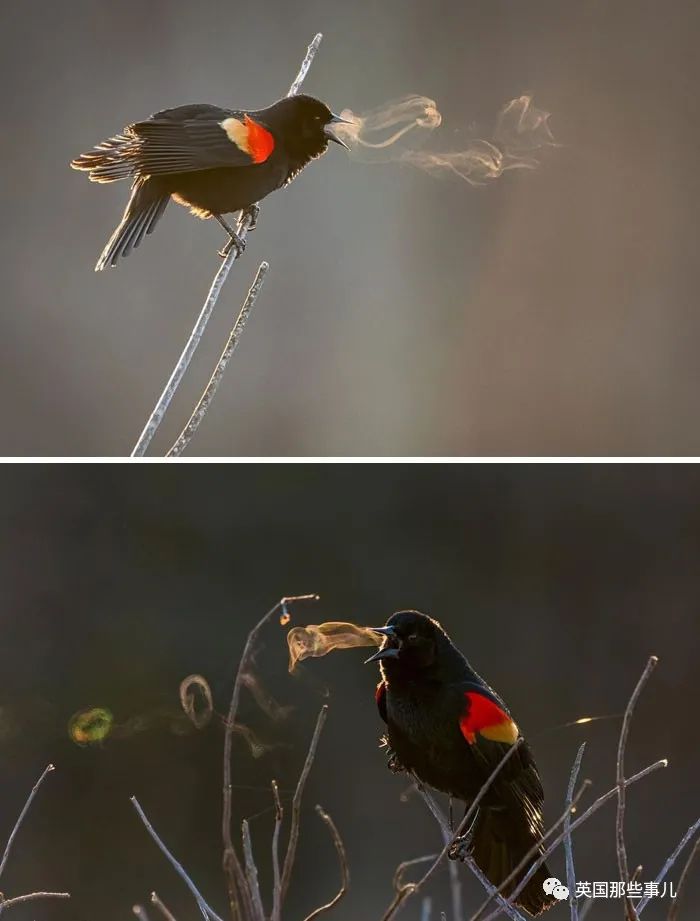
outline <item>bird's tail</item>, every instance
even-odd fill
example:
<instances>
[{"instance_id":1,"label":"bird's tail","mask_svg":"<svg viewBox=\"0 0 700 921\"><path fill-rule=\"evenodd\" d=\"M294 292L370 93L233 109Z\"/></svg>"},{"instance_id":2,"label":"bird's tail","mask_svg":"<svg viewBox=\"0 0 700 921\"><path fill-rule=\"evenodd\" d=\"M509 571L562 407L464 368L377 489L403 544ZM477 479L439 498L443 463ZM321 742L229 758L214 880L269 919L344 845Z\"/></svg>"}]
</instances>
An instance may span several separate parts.
<instances>
[{"instance_id":1,"label":"bird's tail","mask_svg":"<svg viewBox=\"0 0 700 921\"><path fill-rule=\"evenodd\" d=\"M137 158L135 156L135 146L137 142L134 136L126 129L127 133L117 135L102 142L92 150L82 154L72 160L70 166L75 169L88 172L90 181L101 182L110 182L136 175Z\"/></svg>"},{"instance_id":2,"label":"bird's tail","mask_svg":"<svg viewBox=\"0 0 700 921\"><path fill-rule=\"evenodd\" d=\"M121 221L107 243L95 266L95 271L100 271L107 267L116 265L119 258L128 256L132 249L138 247L146 234L150 234L165 210L171 196L163 193L154 180L144 177L137 177L133 184L130 198Z\"/></svg>"},{"instance_id":3,"label":"bird's tail","mask_svg":"<svg viewBox=\"0 0 700 921\"><path fill-rule=\"evenodd\" d=\"M479 809L471 842L471 852L475 862L494 886L499 887L519 864L541 836L541 830L534 829L532 819L519 803L498 810L487 807ZM544 892L543 883L551 874L546 864L542 864L533 875L514 901L516 905L535 917L553 905L556 899ZM507 898L530 868L526 866L515 879L501 890L501 894Z\"/></svg>"}]
</instances>

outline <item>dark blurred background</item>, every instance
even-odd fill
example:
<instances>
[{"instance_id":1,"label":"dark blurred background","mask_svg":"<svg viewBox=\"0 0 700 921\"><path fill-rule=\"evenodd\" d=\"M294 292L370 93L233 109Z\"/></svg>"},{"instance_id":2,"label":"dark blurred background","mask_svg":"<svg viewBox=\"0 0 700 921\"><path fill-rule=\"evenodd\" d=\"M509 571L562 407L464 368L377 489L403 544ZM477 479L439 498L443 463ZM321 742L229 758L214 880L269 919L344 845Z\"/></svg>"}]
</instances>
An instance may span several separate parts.
<instances>
[{"instance_id":1,"label":"dark blurred background","mask_svg":"<svg viewBox=\"0 0 700 921\"><path fill-rule=\"evenodd\" d=\"M8 896L36 888L71 890L73 901L16 909L15 921L118 921L155 888L181 921L199 916L190 895L152 842L127 801L135 793L159 831L220 914L226 912L220 860L221 723L182 735L177 686L188 673L199 672L209 680L218 712L226 711L235 670L247 633L267 609L284 594L318 592L322 601L293 609L293 625L337 619L377 625L398 608L415 606L438 617L475 666L505 697L534 747L546 791L548 820L560 814L570 767L580 741L589 740L582 774L595 782L588 801L613 785L619 719L555 729L580 716L621 713L650 653L661 659L636 711L626 761L630 773L663 756L671 765L629 789L627 823L630 864L644 866L642 880L650 880L699 812L697 731L699 634L700 475L695 467L278 467L164 468L6 468L2 483L0 761L0 842L4 841L34 780L48 761L56 763L16 841L1 887ZM377 742L383 729L372 698L378 669L362 665L366 650L352 650L305 661L293 677L287 673L285 629L273 621L262 636L255 667L262 688L292 712L274 722L245 694L239 716L269 750L256 760L236 737L233 770L235 819L249 816L265 894L269 893L270 780L277 777L288 805L319 707L326 700L331 710L305 797L300 852L286 917L301 918L335 892L339 876L333 847L312 807L319 802L332 814L345 839L352 876L350 895L333 913L337 921L379 918L391 897L391 874L399 861L433 851L439 844L436 826L413 796L401 803L407 782L389 774ZM613 804L583 827L574 844L579 880L615 880ZM117 728L102 746L78 748L68 737L68 720L80 708L109 707ZM694 872L680 917L689 921L700 912L700 874ZM449 910L446 871L431 886L435 910ZM465 901L474 910L482 891L464 870ZM591 918L620 918L620 903L601 901ZM648 921L666 916L668 898L648 908ZM418 921L418 903L406 907L403 918ZM562 852L551 861L554 872L564 874Z\"/></svg>"},{"instance_id":2,"label":"dark blurred background","mask_svg":"<svg viewBox=\"0 0 700 921\"><path fill-rule=\"evenodd\" d=\"M74 0L68 3L28 0L5 10L0 37L0 71L4 82L0 254L4 301L0 356L0 385L6 394L0 453L8 455L124 455L130 450L185 341L218 263L221 229L172 207L153 236L118 269L95 276L92 266L122 212L128 190L121 184L98 188L66 165L79 152L159 108L195 101L251 107L265 106L285 92L315 31L326 35L304 88L339 108L361 111L411 92L436 98L445 120L430 142L437 151L462 147L473 123L488 128L504 102L527 91L552 117L550 124L559 143L537 172L514 171L482 189L404 168L353 163L338 147L267 203L245 258L236 266L197 359L152 450L162 455L178 433L211 371L259 261L268 258L272 269L239 351L190 453L205 455L700 455L700 428L697 423L700 264L697 258L698 124L693 114L700 69L697 47L700 7L694 0L677 0L672 15L655 0L438 2L305 0L254 2L163 0Z\"/></svg>"}]
</instances>

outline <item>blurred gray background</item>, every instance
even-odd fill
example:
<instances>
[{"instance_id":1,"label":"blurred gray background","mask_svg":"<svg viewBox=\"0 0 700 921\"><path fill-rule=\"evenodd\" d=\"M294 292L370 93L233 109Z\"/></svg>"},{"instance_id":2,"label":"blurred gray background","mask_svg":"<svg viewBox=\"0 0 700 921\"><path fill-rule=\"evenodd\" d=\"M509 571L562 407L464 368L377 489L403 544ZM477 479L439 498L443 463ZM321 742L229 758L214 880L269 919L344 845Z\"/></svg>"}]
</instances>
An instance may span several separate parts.
<instances>
[{"instance_id":1,"label":"blurred gray background","mask_svg":"<svg viewBox=\"0 0 700 921\"><path fill-rule=\"evenodd\" d=\"M178 433L211 371L259 260L271 261L270 276L234 362L190 453L220 455L340 455L699 454L700 432L697 416L700 262L697 257L698 125L693 114L700 69L697 51L700 8L694 0L678 0L671 9L647 0L494 0L490 3L310 0L237 3L232 0L73 0L63 3L29 1L3 7L0 43L3 98L0 382L5 396L0 452L7 455L128 454L185 341L218 263L221 229L172 206L153 237L118 269L95 276L93 264L121 214L128 190L122 183L99 188L66 166L71 157L158 108L199 101L246 107L265 106L285 92L315 31L326 35L305 87L339 109L363 110L411 92L436 98L445 120L431 142L435 149L455 149L473 122L488 126L504 102L527 91L548 112L560 149L550 151L539 172L513 172L485 188L471 188L457 178L438 180L406 167L356 164L335 147L286 190L269 198L245 258L237 265L193 367L152 450L162 454Z\"/></svg>"},{"instance_id":2,"label":"blurred gray background","mask_svg":"<svg viewBox=\"0 0 700 921\"><path fill-rule=\"evenodd\" d=\"M0 843L4 841L36 776L49 760L56 763L20 834L0 887L9 896L40 886L73 892L71 904L34 904L14 912L11 921L126 921L132 905L156 889L182 921L199 917L190 895L146 834L127 801L135 793L162 836L220 912L226 910L220 848L222 725L216 720L203 732L177 733L179 682L194 671L207 676L219 714L227 709L234 670L249 630L282 594L319 592L322 600L293 609L293 625L340 619L375 625L397 609L416 606L438 618L475 667L505 698L535 751L546 794L547 821L560 815L571 764L581 740L589 741L581 773L594 781L587 802L613 785L620 718L561 729L579 716L621 713L651 652L661 659L635 711L625 767L631 773L664 756L670 766L629 789L626 822L630 863L650 881L700 810L697 722L699 633L700 473L693 467L305 466L213 467L204 481L196 467L8 467L1 483L0 560ZM261 635L254 673L265 690L291 709L286 719L272 722L245 693L239 716L271 749L255 761L240 737L233 744L234 816L249 818L265 894L270 886L271 778L278 778L287 810L319 707L326 700L331 708L305 798L299 859L285 919L301 919L336 891L336 854L312 807L321 802L344 835L351 871L351 891L328 921L375 921L391 899L391 878L398 861L432 852L439 842L436 826L416 799L400 802L408 784L388 772L377 740L384 729L373 701L378 667L363 664L367 650L352 650L302 662L294 677L287 673L285 629L273 621ZM575 851L579 881L617 880L614 846L615 809L610 803L577 833ZM97 747L79 748L68 738L67 723L74 711L97 706L110 708L121 731ZM700 918L700 873L696 862L678 921ZM445 870L433 879L434 921L448 905ZM620 902L600 900L589 921L621 921ZM463 871L465 905L473 911L482 900L479 885ZM662 921L671 906L668 897L651 904L643 921ZM419 904L407 905L400 921L419 921ZM565 872L561 850L551 859L553 873ZM562 906L551 909L551 921L569 918Z\"/></svg>"}]
</instances>

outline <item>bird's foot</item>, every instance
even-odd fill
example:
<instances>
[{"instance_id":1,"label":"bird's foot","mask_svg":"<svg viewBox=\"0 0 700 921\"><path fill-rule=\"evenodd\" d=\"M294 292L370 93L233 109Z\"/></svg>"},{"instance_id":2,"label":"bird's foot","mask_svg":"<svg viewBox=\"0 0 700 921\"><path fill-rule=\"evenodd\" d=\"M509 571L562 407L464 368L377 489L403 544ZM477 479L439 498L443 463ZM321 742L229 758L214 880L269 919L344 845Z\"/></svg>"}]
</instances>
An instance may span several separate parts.
<instances>
[{"instance_id":1,"label":"bird's foot","mask_svg":"<svg viewBox=\"0 0 700 921\"><path fill-rule=\"evenodd\" d=\"M260 207L256 202L242 211L240 218L242 222L246 217L248 220L248 233L256 228L260 211Z\"/></svg>"},{"instance_id":2,"label":"bird's foot","mask_svg":"<svg viewBox=\"0 0 700 921\"><path fill-rule=\"evenodd\" d=\"M468 833L457 837L448 850L448 859L464 861L470 855L472 848L472 834Z\"/></svg>"},{"instance_id":3,"label":"bird's foot","mask_svg":"<svg viewBox=\"0 0 700 921\"><path fill-rule=\"evenodd\" d=\"M245 250L246 246L246 241L235 232L231 230L229 233L229 239L223 248L223 249L218 252L218 255L223 258L227 257L233 248L235 248L237 252L237 257L241 256Z\"/></svg>"},{"instance_id":4,"label":"bird's foot","mask_svg":"<svg viewBox=\"0 0 700 921\"><path fill-rule=\"evenodd\" d=\"M389 755L387 763L387 766L390 771L395 774L406 772L406 769L399 759L396 753L390 750L389 751Z\"/></svg>"}]
</instances>

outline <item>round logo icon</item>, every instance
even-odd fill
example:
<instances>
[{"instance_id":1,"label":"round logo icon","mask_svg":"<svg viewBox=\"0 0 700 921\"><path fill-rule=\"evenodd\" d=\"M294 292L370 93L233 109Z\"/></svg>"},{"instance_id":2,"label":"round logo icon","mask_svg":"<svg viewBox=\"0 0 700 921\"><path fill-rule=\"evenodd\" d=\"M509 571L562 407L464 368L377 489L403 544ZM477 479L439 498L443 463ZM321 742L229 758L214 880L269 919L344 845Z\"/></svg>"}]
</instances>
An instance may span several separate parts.
<instances>
[{"instance_id":1,"label":"round logo icon","mask_svg":"<svg viewBox=\"0 0 700 921\"><path fill-rule=\"evenodd\" d=\"M561 880L554 877L549 877L543 883L543 890L547 895L551 895L556 899L560 901L567 899L569 895L569 889L559 881Z\"/></svg>"}]
</instances>

